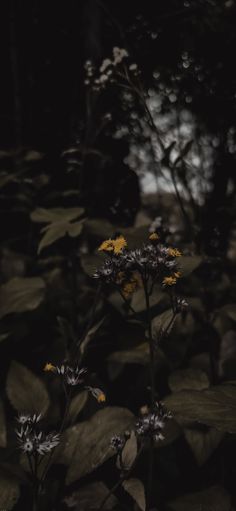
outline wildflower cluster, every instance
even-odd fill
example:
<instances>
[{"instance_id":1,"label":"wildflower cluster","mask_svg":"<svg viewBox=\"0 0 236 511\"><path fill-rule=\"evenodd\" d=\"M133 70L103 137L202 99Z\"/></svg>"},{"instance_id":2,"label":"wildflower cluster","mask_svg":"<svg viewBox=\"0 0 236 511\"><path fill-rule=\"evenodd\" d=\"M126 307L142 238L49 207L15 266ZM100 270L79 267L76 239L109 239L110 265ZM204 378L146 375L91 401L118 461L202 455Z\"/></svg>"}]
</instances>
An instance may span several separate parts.
<instances>
[{"instance_id":1,"label":"wildflower cluster","mask_svg":"<svg viewBox=\"0 0 236 511\"><path fill-rule=\"evenodd\" d=\"M171 413L165 409L161 402L156 402L155 405L154 410L149 413L144 414L141 418L139 418L136 424L136 434L143 439L152 438L154 439L154 441L164 440L163 431L165 427L166 421L172 417Z\"/></svg>"},{"instance_id":2,"label":"wildflower cluster","mask_svg":"<svg viewBox=\"0 0 236 511\"><path fill-rule=\"evenodd\" d=\"M121 236L113 240L111 239L104 241L98 249L109 256L100 268L96 270L94 277L99 279L106 284L112 284L119 285L124 292L125 297L133 293L142 282L158 283L165 287L175 285L181 274L178 268L177 260L182 254L178 249L165 246L159 242L158 234L154 232L150 234L148 242L143 244L142 248L128 250L126 240Z\"/></svg>"},{"instance_id":3,"label":"wildflower cluster","mask_svg":"<svg viewBox=\"0 0 236 511\"><path fill-rule=\"evenodd\" d=\"M99 69L96 69L91 60L86 60L84 67L86 76L84 82L86 86L92 86L93 90L97 91L101 89L104 89L107 84L114 81L114 77L116 73L119 73L120 66L124 63L124 60L129 58L129 55L126 49L117 47L114 47L112 51L113 54L111 58L105 58L100 65ZM137 64L133 63L129 63L127 69L135 75L138 73L138 68Z\"/></svg>"},{"instance_id":4,"label":"wildflower cluster","mask_svg":"<svg viewBox=\"0 0 236 511\"><path fill-rule=\"evenodd\" d=\"M52 372L60 376L65 386L70 386L74 387L75 386L80 385L82 389L88 390L99 403L105 402L106 398L105 394L101 389L89 386L85 386L85 382L87 374L87 368L81 368L77 365L78 366L73 367L65 363L59 366L55 366L50 363L46 363L44 370L46 372Z\"/></svg>"},{"instance_id":5,"label":"wildflower cluster","mask_svg":"<svg viewBox=\"0 0 236 511\"><path fill-rule=\"evenodd\" d=\"M44 371L48 372L52 372L56 373L61 376L63 380L66 385L71 386L81 385L84 383L85 377L87 373L87 369L83 368L80 369L79 366L72 367L67 364L63 364L59 366L55 366L50 363L47 363L44 368Z\"/></svg>"},{"instance_id":6,"label":"wildflower cluster","mask_svg":"<svg viewBox=\"0 0 236 511\"><path fill-rule=\"evenodd\" d=\"M41 419L41 414L37 415L20 414L16 421L19 423L19 429L16 429L16 433L20 449L25 453L32 455L37 453L42 456L46 454L56 447L59 443L59 434L51 433L53 432L47 434L40 429L38 424Z\"/></svg>"}]
</instances>

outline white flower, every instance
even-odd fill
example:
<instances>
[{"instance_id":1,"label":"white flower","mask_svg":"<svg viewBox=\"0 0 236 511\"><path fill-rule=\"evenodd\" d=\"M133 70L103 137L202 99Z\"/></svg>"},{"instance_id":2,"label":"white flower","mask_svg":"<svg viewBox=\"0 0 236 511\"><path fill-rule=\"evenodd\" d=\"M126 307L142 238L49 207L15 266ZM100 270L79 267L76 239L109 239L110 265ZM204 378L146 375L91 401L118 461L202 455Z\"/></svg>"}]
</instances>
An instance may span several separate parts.
<instances>
[{"instance_id":1,"label":"white flower","mask_svg":"<svg viewBox=\"0 0 236 511\"><path fill-rule=\"evenodd\" d=\"M108 76L106 74L102 74L100 77L100 83L103 83L107 81L108 80Z\"/></svg>"},{"instance_id":2,"label":"white flower","mask_svg":"<svg viewBox=\"0 0 236 511\"><path fill-rule=\"evenodd\" d=\"M128 53L124 48L114 47L113 50L114 59L113 64L115 65L121 63L124 58L127 57L128 57Z\"/></svg>"},{"instance_id":3,"label":"white flower","mask_svg":"<svg viewBox=\"0 0 236 511\"><path fill-rule=\"evenodd\" d=\"M129 66L129 70L133 71L137 70L137 64L134 63Z\"/></svg>"},{"instance_id":4,"label":"white flower","mask_svg":"<svg viewBox=\"0 0 236 511\"><path fill-rule=\"evenodd\" d=\"M57 446L59 443L59 435L50 433L45 437L43 441L39 442L36 448L37 452L41 455L43 455L47 453Z\"/></svg>"},{"instance_id":5,"label":"white flower","mask_svg":"<svg viewBox=\"0 0 236 511\"><path fill-rule=\"evenodd\" d=\"M33 442L29 439L27 439L22 445L22 449L24 453L28 452L28 453L33 451Z\"/></svg>"},{"instance_id":6,"label":"white flower","mask_svg":"<svg viewBox=\"0 0 236 511\"><path fill-rule=\"evenodd\" d=\"M103 73L105 71L108 66L112 65L112 61L109 59L104 59L100 67L100 72Z\"/></svg>"}]
</instances>

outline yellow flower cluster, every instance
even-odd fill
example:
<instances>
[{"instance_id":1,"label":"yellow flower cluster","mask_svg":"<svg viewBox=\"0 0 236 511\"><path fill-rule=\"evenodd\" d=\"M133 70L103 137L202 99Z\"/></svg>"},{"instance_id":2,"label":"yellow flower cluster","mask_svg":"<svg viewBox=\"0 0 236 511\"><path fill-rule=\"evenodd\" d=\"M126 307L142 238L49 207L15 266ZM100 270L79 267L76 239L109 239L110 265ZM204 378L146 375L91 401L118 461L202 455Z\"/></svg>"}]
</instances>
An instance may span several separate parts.
<instances>
[{"instance_id":1,"label":"yellow flower cluster","mask_svg":"<svg viewBox=\"0 0 236 511\"><path fill-rule=\"evenodd\" d=\"M149 239L152 241L157 241L159 239L159 235L155 232L154 232L150 234Z\"/></svg>"},{"instance_id":2,"label":"yellow flower cluster","mask_svg":"<svg viewBox=\"0 0 236 511\"><path fill-rule=\"evenodd\" d=\"M182 254L178 249L174 248L171 248L171 246L168 250L168 255L172 257L178 257L182 256Z\"/></svg>"},{"instance_id":3,"label":"yellow flower cluster","mask_svg":"<svg viewBox=\"0 0 236 511\"><path fill-rule=\"evenodd\" d=\"M46 372L53 372L55 371L56 367L50 363L46 363L46 364L43 370Z\"/></svg>"},{"instance_id":4,"label":"yellow flower cluster","mask_svg":"<svg viewBox=\"0 0 236 511\"><path fill-rule=\"evenodd\" d=\"M124 237L122 236L120 236L114 240L110 239L103 241L101 245L99 246L98 251L111 252L117 255L118 253L119 255L126 246L127 248L127 243Z\"/></svg>"},{"instance_id":5,"label":"yellow flower cluster","mask_svg":"<svg viewBox=\"0 0 236 511\"><path fill-rule=\"evenodd\" d=\"M163 279L162 284L166 286L171 286L176 284L177 283L177 279L181 277L181 273L178 271L173 274L173 276L168 276Z\"/></svg>"}]
</instances>

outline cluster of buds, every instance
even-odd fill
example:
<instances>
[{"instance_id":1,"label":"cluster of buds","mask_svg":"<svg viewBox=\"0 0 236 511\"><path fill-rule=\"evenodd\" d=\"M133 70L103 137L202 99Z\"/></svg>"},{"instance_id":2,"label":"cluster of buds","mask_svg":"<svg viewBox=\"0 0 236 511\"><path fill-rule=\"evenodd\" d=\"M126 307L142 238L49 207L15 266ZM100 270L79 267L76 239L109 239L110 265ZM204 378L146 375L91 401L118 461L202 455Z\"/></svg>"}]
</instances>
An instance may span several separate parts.
<instances>
[{"instance_id":1,"label":"cluster of buds","mask_svg":"<svg viewBox=\"0 0 236 511\"><path fill-rule=\"evenodd\" d=\"M114 435L111 439L110 443L111 447L116 453L120 454L122 451L126 441L125 438L119 435Z\"/></svg>"},{"instance_id":2,"label":"cluster of buds","mask_svg":"<svg viewBox=\"0 0 236 511\"><path fill-rule=\"evenodd\" d=\"M17 419L17 421L19 424L19 429L16 429L16 433L20 449L25 453L32 455L37 453L42 456L48 453L53 449L59 444L59 434L53 433L52 432L47 434L39 429L39 423L41 419L41 414L37 415L37 414L32 415L26 414L20 414Z\"/></svg>"},{"instance_id":3,"label":"cluster of buds","mask_svg":"<svg viewBox=\"0 0 236 511\"><path fill-rule=\"evenodd\" d=\"M153 410L139 418L136 424L136 435L142 439L146 439L151 438L156 442L164 439L163 431L165 427L166 421L172 417L171 412L167 411L164 406L160 402L156 402Z\"/></svg>"},{"instance_id":4,"label":"cluster of buds","mask_svg":"<svg viewBox=\"0 0 236 511\"><path fill-rule=\"evenodd\" d=\"M126 295L131 294L135 291L141 282L147 281L151 284L158 283L165 287L172 286L176 284L181 275L178 267L177 260L182 254L177 248L167 247L160 243L158 234L154 232L150 234L148 242L143 244L141 248L128 250L125 238L122 235L115 239L109 239L103 242L98 249L109 256L104 262L102 266L96 270L94 277L99 279L106 284L112 284L119 285Z\"/></svg>"},{"instance_id":5,"label":"cluster of buds","mask_svg":"<svg viewBox=\"0 0 236 511\"><path fill-rule=\"evenodd\" d=\"M105 402L106 397L104 393L101 389L85 385L85 381L87 374L87 368L81 368L77 365L78 366L73 367L65 363L58 366L53 365L49 362L47 362L44 368L44 372L52 372L60 376L65 386L72 387L79 385L81 389L88 390L99 403Z\"/></svg>"},{"instance_id":6,"label":"cluster of buds","mask_svg":"<svg viewBox=\"0 0 236 511\"><path fill-rule=\"evenodd\" d=\"M95 68L91 60L87 60L84 65L86 76L84 82L86 86L92 86L93 90L98 91L105 88L108 83L114 82L115 73L119 74L120 66L124 64L124 60L129 58L129 55L126 49L117 47L114 47L112 51L113 54L111 58L105 58L98 69ZM138 72L138 67L136 63L131 63L125 68L136 75Z\"/></svg>"}]
</instances>

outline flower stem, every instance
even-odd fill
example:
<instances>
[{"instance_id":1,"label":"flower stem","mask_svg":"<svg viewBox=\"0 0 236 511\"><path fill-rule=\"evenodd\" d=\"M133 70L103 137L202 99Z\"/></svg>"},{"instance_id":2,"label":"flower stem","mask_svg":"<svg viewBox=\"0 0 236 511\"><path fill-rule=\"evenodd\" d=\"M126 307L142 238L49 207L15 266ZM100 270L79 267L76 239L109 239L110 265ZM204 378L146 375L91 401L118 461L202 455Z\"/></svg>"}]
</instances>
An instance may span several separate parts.
<instances>
[{"instance_id":1,"label":"flower stem","mask_svg":"<svg viewBox=\"0 0 236 511\"><path fill-rule=\"evenodd\" d=\"M148 334L149 343L150 369L151 396L151 407L153 410L155 403L155 359L154 346L152 334L152 329L150 309L150 296L148 290L147 282L145 278L143 278L143 282L146 304L146 311ZM151 438L149 446L149 456L148 477L147 500L147 505L146 510L149 511L150 507L150 503L152 491L153 474L154 456L154 445L153 438Z\"/></svg>"}]
</instances>

